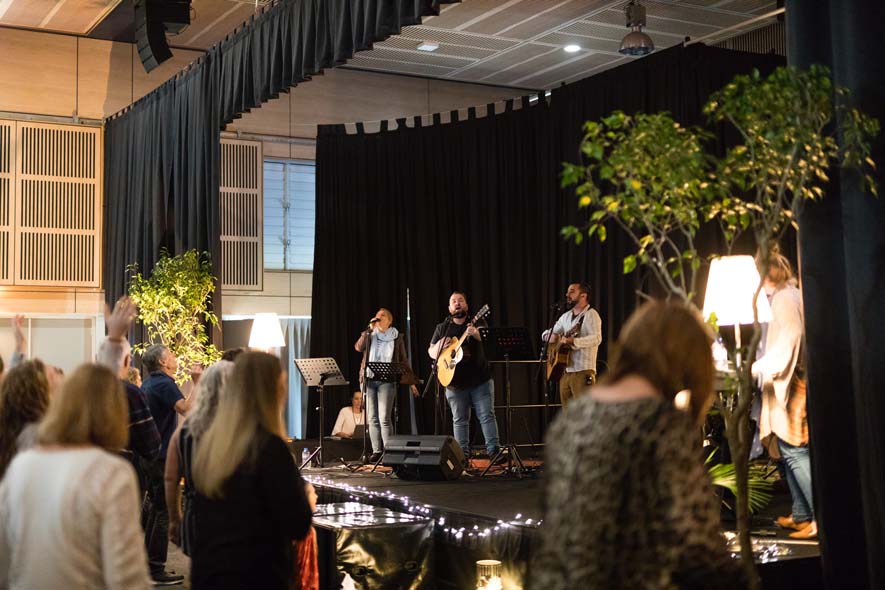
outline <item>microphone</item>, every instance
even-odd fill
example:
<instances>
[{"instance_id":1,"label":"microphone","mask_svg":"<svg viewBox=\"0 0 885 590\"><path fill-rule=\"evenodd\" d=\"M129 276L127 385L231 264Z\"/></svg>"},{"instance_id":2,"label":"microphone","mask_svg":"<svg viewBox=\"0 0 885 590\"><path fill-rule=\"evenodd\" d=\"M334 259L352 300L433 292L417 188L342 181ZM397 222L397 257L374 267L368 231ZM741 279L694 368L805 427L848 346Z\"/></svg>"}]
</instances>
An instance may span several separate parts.
<instances>
[{"instance_id":1,"label":"microphone","mask_svg":"<svg viewBox=\"0 0 885 590\"><path fill-rule=\"evenodd\" d=\"M373 324L382 321L378 318L374 318L369 321L369 324Z\"/></svg>"}]
</instances>

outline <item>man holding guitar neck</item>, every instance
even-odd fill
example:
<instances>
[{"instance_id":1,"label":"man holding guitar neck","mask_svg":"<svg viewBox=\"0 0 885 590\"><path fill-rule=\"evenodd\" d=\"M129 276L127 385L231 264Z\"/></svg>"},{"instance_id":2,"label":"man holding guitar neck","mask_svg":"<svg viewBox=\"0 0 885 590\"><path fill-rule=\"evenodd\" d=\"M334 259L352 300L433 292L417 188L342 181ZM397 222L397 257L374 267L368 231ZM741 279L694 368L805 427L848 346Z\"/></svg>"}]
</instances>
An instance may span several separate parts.
<instances>
[{"instance_id":1,"label":"man holding guitar neck","mask_svg":"<svg viewBox=\"0 0 885 590\"><path fill-rule=\"evenodd\" d=\"M446 388L446 398L452 410L454 437L467 455L469 450L468 429L471 403L474 408L484 436L486 448L490 457L497 455L499 445L498 430L494 409L494 386L489 365L485 358L482 340L478 329L473 323L469 323L468 306L465 294L457 291L450 295L448 310L451 318L436 326L428 350L429 356L435 360L442 354L448 354L446 349L453 343L465 335L461 348L464 357L455 365L454 376ZM477 323L486 323L479 319ZM501 459L507 460L502 454Z\"/></svg>"},{"instance_id":2,"label":"man holding guitar neck","mask_svg":"<svg viewBox=\"0 0 885 590\"><path fill-rule=\"evenodd\" d=\"M569 285L566 295L567 311L559 318L551 331L545 331L541 338L545 340L549 338L548 355L556 353L554 345L565 346L569 351L568 360L559 382L560 397L564 408L574 398L588 392L590 387L595 383L597 351L602 339L600 315L589 305L590 287L585 283L574 283Z\"/></svg>"}]
</instances>

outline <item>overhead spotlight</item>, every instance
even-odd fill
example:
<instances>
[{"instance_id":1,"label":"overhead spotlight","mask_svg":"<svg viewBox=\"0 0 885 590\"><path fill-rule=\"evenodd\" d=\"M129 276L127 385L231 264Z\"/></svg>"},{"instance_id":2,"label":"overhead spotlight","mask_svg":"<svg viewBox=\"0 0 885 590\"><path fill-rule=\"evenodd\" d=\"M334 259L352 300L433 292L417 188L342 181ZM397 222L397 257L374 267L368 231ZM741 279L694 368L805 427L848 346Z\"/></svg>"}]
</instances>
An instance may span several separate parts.
<instances>
[{"instance_id":1,"label":"overhead spotlight","mask_svg":"<svg viewBox=\"0 0 885 590\"><path fill-rule=\"evenodd\" d=\"M564 51L568 53L574 53L578 52L582 49L580 45L574 44L569 44L564 47Z\"/></svg>"},{"instance_id":2,"label":"overhead spotlight","mask_svg":"<svg viewBox=\"0 0 885 590\"><path fill-rule=\"evenodd\" d=\"M436 51L439 47L438 43L428 42L423 42L417 46L417 50L422 51L431 52Z\"/></svg>"},{"instance_id":3,"label":"overhead spotlight","mask_svg":"<svg viewBox=\"0 0 885 590\"><path fill-rule=\"evenodd\" d=\"M647 34L642 31L642 27L646 26L646 12L645 7L636 3L635 0L631 0L625 8L626 20L626 24L631 30L622 40L619 50L620 54L635 56L639 56L646 55L654 51L654 45L653 41Z\"/></svg>"}]
</instances>

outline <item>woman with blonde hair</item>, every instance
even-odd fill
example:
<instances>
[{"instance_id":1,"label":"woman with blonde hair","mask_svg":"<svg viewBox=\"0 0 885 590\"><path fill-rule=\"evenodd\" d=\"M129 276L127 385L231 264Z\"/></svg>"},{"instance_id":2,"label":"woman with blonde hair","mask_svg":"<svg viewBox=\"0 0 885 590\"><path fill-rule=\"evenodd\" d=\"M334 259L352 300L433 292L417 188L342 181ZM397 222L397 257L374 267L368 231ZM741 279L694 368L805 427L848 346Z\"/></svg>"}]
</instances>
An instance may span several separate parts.
<instances>
[{"instance_id":1,"label":"woman with blonde hair","mask_svg":"<svg viewBox=\"0 0 885 590\"><path fill-rule=\"evenodd\" d=\"M718 506L703 464L699 427L712 400L714 372L711 349L712 337L696 312L679 303L653 302L643 305L625 324L610 360L610 371L589 394L574 401L553 423L547 434L545 514L541 534L541 547L529 587L548 590L607 589L745 588L744 578L738 564L727 555L720 529ZM676 394L687 390L689 402L685 410L675 407Z\"/></svg>"},{"instance_id":2,"label":"woman with blonde hair","mask_svg":"<svg viewBox=\"0 0 885 590\"><path fill-rule=\"evenodd\" d=\"M139 516L138 487L134 471L128 462L115 454L126 445L128 437L128 407L122 384L109 369L96 365L83 365L67 378L60 391L56 393L38 430L38 446L17 455L10 465L0 488L0 588L105 588L146 589L151 587Z\"/></svg>"},{"instance_id":3,"label":"woman with blonde hair","mask_svg":"<svg viewBox=\"0 0 885 590\"><path fill-rule=\"evenodd\" d=\"M305 492L305 485L285 442L281 414L286 394L286 375L276 357L265 353L247 352L238 357L225 387L225 392L212 423L196 441L192 468L195 493L193 500L193 520L195 535L190 547L192 560L192 586L194 590L255 588L284 590L288 587L292 569L291 540L304 538L311 526L311 512Z\"/></svg>"},{"instance_id":4,"label":"woman with blonde hair","mask_svg":"<svg viewBox=\"0 0 885 590\"><path fill-rule=\"evenodd\" d=\"M203 372L194 392L195 401L189 414L171 437L165 465L165 492L166 502L169 512L169 536L171 541L182 548L186 556L191 554L190 545L194 533L192 506L194 491L192 471L193 450L195 442L208 428L214 418L221 398L224 386L234 366L232 362L222 360L210 366ZM184 477L184 504L182 513L180 480Z\"/></svg>"}]
</instances>

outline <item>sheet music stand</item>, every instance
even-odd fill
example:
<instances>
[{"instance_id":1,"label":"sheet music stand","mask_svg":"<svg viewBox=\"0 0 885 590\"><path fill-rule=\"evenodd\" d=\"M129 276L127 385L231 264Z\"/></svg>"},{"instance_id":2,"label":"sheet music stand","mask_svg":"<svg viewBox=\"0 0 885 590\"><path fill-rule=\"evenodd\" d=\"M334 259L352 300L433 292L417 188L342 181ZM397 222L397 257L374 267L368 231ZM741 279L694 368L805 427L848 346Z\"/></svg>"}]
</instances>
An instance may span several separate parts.
<instances>
[{"instance_id":1,"label":"sheet music stand","mask_svg":"<svg viewBox=\"0 0 885 590\"><path fill-rule=\"evenodd\" d=\"M486 347L486 353L491 362L505 362L505 405L507 432L507 444L501 445L497 453L493 456L481 476L485 476L498 459L506 453L507 463L505 470L521 479L526 469L515 445L512 441L512 417L510 367L511 362L537 362L528 332L525 327L480 327L479 330Z\"/></svg>"},{"instance_id":2,"label":"sheet music stand","mask_svg":"<svg viewBox=\"0 0 885 590\"><path fill-rule=\"evenodd\" d=\"M306 460L300 465L299 469L304 469L316 456L318 465L323 468L323 457L322 453L324 424L324 390L326 386L335 385L346 385L350 383L344 378L334 358L321 358L295 359L294 363L300 372L306 385L319 388L319 418L318 445Z\"/></svg>"},{"instance_id":3,"label":"sheet music stand","mask_svg":"<svg viewBox=\"0 0 885 590\"><path fill-rule=\"evenodd\" d=\"M371 370L373 375L370 380L389 383L408 385L412 385L417 383L417 379L409 365L404 363L371 361L366 364L367 369ZM386 447L372 469L372 473L380 465L386 453ZM394 398L394 408L396 408L396 395ZM394 418L394 427L397 421Z\"/></svg>"}]
</instances>

